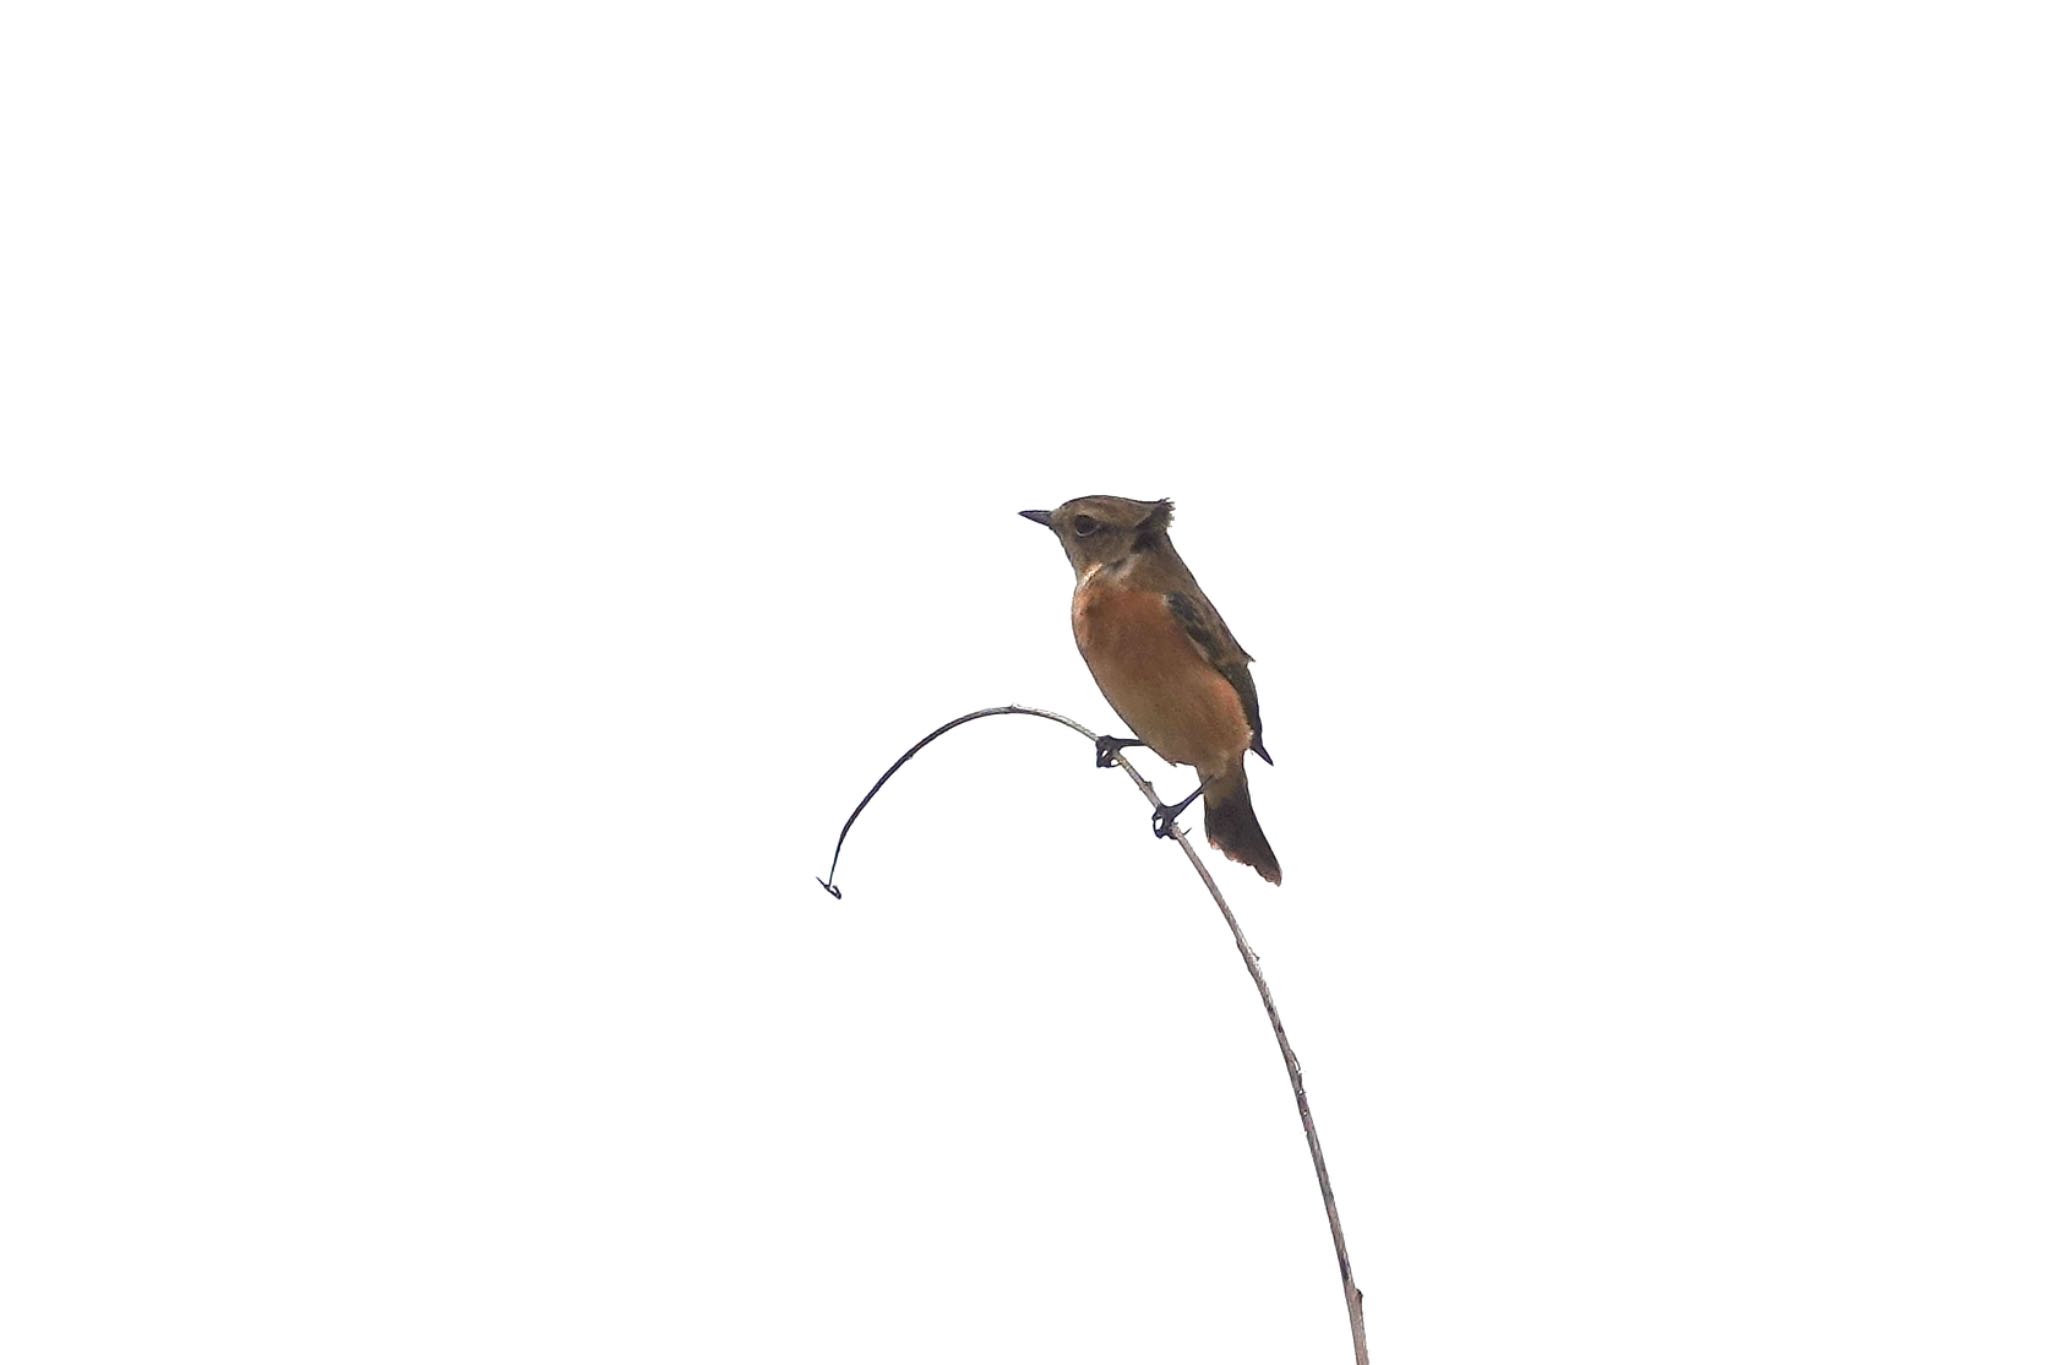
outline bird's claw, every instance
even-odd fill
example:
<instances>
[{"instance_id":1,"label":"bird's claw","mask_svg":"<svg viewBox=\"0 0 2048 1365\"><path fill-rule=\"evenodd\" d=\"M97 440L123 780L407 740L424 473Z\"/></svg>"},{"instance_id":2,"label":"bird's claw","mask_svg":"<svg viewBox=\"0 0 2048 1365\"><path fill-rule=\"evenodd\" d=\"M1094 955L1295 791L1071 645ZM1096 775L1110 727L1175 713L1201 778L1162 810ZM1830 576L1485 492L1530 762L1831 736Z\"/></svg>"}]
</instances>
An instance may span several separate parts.
<instances>
[{"instance_id":1,"label":"bird's claw","mask_svg":"<svg viewBox=\"0 0 2048 1365\"><path fill-rule=\"evenodd\" d=\"M1126 747L1137 747L1141 742L1135 739L1117 738L1105 735L1096 739L1096 767L1105 769L1115 766L1117 753Z\"/></svg>"},{"instance_id":2,"label":"bird's claw","mask_svg":"<svg viewBox=\"0 0 2048 1365\"><path fill-rule=\"evenodd\" d=\"M1152 826L1155 837L1163 839L1176 834L1175 823L1181 813L1201 795L1206 786L1206 782L1187 797L1172 806L1162 804L1156 805L1152 818Z\"/></svg>"}]
</instances>

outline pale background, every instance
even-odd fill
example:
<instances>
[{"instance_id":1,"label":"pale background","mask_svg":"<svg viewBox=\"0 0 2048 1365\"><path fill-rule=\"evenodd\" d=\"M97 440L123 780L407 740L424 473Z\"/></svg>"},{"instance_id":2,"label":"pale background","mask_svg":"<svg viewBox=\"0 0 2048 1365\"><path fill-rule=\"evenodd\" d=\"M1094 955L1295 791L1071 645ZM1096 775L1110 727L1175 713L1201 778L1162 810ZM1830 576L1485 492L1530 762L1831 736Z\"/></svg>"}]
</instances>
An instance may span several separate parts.
<instances>
[{"instance_id":1,"label":"pale background","mask_svg":"<svg viewBox=\"0 0 2048 1365\"><path fill-rule=\"evenodd\" d=\"M1218 917L1125 780L1043 721L978 721L906 768L856 829L833 902L815 884L850 805L906 744L960 711L1017 700L1112 724L1068 638L1064 561L1016 511L1095 491L1180 501L1179 546L1254 655L1277 766L1251 775L1287 886L1221 868L1305 1061L1381 1362L2043 1360L2044 586L2042 47L2023 6L1429 5L15 6L0 27L5 480L0 486L0 1356L10 1361L1343 1361L1349 1356L1323 1217L1272 1039Z\"/></svg>"}]
</instances>

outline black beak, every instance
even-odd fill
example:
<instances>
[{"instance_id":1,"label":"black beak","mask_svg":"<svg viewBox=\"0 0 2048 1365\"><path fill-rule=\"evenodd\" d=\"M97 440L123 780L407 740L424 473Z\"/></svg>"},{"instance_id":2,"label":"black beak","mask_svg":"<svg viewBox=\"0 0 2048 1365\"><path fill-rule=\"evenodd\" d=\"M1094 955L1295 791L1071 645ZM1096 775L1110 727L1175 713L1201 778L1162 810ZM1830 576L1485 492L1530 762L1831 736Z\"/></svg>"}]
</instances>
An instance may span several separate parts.
<instances>
[{"instance_id":1,"label":"black beak","mask_svg":"<svg viewBox=\"0 0 2048 1365\"><path fill-rule=\"evenodd\" d=\"M1018 514L1024 518L1044 526L1051 527L1052 521L1052 512L1044 510L1025 510Z\"/></svg>"}]
</instances>

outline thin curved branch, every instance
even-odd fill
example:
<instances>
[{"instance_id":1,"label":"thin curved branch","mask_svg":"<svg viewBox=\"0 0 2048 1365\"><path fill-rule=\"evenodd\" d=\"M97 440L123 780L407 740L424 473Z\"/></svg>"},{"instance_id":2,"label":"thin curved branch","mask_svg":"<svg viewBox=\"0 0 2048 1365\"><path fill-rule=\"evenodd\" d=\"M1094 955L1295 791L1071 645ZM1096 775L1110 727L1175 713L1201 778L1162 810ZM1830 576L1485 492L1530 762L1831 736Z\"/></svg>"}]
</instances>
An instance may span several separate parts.
<instances>
[{"instance_id":1,"label":"thin curved branch","mask_svg":"<svg viewBox=\"0 0 2048 1365\"><path fill-rule=\"evenodd\" d=\"M1169 830L1216 903L1257 988L1284 1061L1320 1189L1339 1266L1356 1365L1369 1365L1362 1313L1362 1297L1356 1285L1328 1171L1307 1098L1301 1069L1256 956L1217 884L1177 821ZM982 709L959 717L939 727L910 748L881 776L852 812L841 831L827 878L817 880L836 900L843 895L833 880L839 857L852 826L884 784L916 754L945 733L972 720L999 715L1030 715L1057 722L1094 742L1101 737L1082 724L1064 715L1036 708L1012 705ZM1164 808L1153 787L1119 751L1112 760L1127 773L1156 811Z\"/></svg>"},{"instance_id":2,"label":"thin curved branch","mask_svg":"<svg viewBox=\"0 0 2048 1365\"><path fill-rule=\"evenodd\" d=\"M914 756L939 737L968 722L990 716L1012 714L1032 715L1055 721L1095 741L1098 737L1086 727L1068 717L1040 709L1012 705L982 709L956 718L939 727L916 743L888 768L860 801L846 821L836 844L831 867L826 878L816 880L836 899L844 898L835 882L837 865L845 842L855 822L884 785ZM1119 755L1117 761L1137 779L1136 771Z\"/></svg>"}]
</instances>

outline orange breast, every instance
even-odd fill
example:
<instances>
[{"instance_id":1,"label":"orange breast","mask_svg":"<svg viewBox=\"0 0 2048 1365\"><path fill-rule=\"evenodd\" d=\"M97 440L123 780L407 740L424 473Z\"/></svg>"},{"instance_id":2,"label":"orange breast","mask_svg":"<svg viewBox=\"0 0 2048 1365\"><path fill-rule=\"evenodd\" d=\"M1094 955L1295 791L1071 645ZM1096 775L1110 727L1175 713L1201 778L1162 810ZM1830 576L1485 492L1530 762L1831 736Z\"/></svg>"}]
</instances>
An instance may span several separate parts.
<instances>
[{"instance_id":1,"label":"orange breast","mask_svg":"<svg viewBox=\"0 0 2048 1365\"><path fill-rule=\"evenodd\" d=\"M1140 741L1171 763L1192 765L1205 776L1229 767L1250 744L1250 727L1234 687L1204 659L1172 613L1164 595L1096 580L1077 587L1073 604L1073 623L1077 644L1104 696Z\"/></svg>"}]
</instances>

